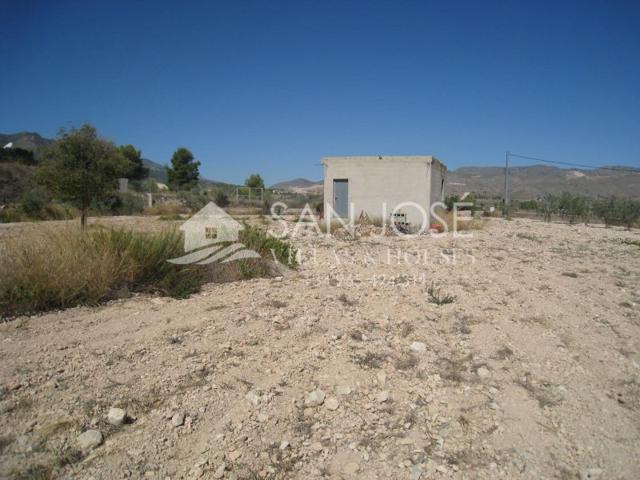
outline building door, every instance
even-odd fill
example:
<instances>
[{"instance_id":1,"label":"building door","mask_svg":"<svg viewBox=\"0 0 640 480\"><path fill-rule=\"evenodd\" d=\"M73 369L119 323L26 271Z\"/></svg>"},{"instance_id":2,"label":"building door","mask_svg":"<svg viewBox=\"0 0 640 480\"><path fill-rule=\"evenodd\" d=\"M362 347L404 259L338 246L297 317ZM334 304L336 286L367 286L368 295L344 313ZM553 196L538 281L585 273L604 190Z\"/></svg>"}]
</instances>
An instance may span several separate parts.
<instances>
[{"instance_id":1,"label":"building door","mask_svg":"<svg viewBox=\"0 0 640 480\"><path fill-rule=\"evenodd\" d=\"M337 214L341 218L348 218L349 214L348 201L348 179L333 179L333 190L334 198L333 207Z\"/></svg>"}]
</instances>

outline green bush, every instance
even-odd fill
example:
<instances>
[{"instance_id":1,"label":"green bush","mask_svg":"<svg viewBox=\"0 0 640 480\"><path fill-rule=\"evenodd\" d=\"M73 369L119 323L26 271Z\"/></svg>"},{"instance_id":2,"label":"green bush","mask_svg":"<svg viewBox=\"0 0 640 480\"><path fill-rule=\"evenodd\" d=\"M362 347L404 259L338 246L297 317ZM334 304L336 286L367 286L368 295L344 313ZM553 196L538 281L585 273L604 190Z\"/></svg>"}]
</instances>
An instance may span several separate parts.
<instances>
[{"instance_id":1,"label":"green bush","mask_svg":"<svg viewBox=\"0 0 640 480\"><path fill-rule=\"evenodd\" d=\"M181 298L198 290L202 281L199 271L171 264L166 260L184 255L182 237L176 229L150 234L96 227L83 232L77 227L64 226L44 229L25 238L11 239L3 244L0 253L0 270L3 274L0 278L0 316L6 316L69 307L81 304L93 304L119 296L121 291L139 291L156 292Z\"/></svg>"},{"instance_id":2,"label":"green bush","mask_svg":"<svg viewBox=\"0 0 640 480\"><path fill-rule=\"evenodd\" d=\"M245 224L244 229L239 232L239 241L248 248L258 253L265 258L271 258L275 257L280 263L290 267L295 267L298 265L297 258L297 252L295 248L287 242L271 236L261 229Z\"/></svg>"},{"instance_id":3,"label":"green bush","mask_svg":"<svg viewBox=\"0 0 640 480\"><path fill-rule=\"evenodd\" d=\"M225 192L221 191L217 191L214 196L214 203L218 206L222 208L226 208L230 203L229 198Z\"/></svg>"},{"instance_id":4,"label":"green bush","mask_svg":"<svg viewBox=\"0 0 640 480\"><path fill-rule=\"evenodd\" d=\"M65 220L79 217L79 211L75 208L64 204L54 203L48 203L38 211L36 204L29 200L26 206L21 203L7 206L0 211L0 223L21 222L43 220ZM26 209L30 210L27 213Z\"/></svg>"},{"instance_id":5,"label":"green bush","mask_svg":"<svg viewBox=\"0 0 640 480\"><path fill-rule=\"evenodd\" d=\"M211 199L205 194L195 189L190 191L180 191L178 194L178 198L188 207L191 212L196 212L203 208Z\"/></svg>"},{"instance_id":6,"label":"green bush","mask_svg":"<svg viewBox=\"0 0 640 480\"><path fill-rule=\"evenodd\" d=\"M48 193L41 187L36 187L23 194L20 200L20 206L27 216L34 218L38 218L42 213L50 199Z\"/></svg>"},{"instance_id":7,"label":"green bush","mask_svg":"<svg viewBox=\"0 0 640 480\"><path fill-rule=\"evenodd\" d=\"M126 192L128 193L115 193L101 200L92 202L91 209L93 212L99 215L131 215L143 213L145 204L142 196L132 193Z\"/></svg>"}]
</instances>

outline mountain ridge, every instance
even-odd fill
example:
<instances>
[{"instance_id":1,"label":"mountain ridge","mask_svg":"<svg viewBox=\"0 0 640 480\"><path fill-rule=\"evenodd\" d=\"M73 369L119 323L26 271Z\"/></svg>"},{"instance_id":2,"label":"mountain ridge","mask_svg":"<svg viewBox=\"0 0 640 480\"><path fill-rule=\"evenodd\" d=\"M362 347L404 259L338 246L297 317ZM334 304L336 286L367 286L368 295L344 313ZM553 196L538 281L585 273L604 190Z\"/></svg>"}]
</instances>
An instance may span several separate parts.
<instances>
[{"instance_id":1,"label":"mountain ridge","mask_svg":"<svg viewBox=\"0 0 640 480\"><path fill-rule=\"evenodd\" d=\"M566 192L591 196L600 196L617 195L633 197L640 197L640 169L623 166L609 166L592 169L578 168L564 168L542 164L510 167L510 189L512 198L520 200L535 199L545 194L559 194ZM485 197L501 197L504 193L504 167L496 166L463 166L448 172L446 183L446 195L457 195L467 192L473 192ZM322 181L314 182L303 177L273 184L271 188L302 192L321 191ZM628 170L637 170L637 174Z\"/></svg>"}]
</instances>

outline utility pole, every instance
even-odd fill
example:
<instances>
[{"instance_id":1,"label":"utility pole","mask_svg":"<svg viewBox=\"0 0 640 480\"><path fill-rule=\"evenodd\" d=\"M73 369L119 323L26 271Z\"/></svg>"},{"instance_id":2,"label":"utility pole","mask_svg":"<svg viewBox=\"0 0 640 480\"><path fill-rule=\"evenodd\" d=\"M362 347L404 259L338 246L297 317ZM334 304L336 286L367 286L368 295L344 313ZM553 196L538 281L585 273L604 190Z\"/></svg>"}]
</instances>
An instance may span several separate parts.
<instances>
[{"instance_id":1,"label":"utility pole","mask_svg":"<svg viewBox=\"0 0 640 480\"><path fill-rule=\"evenodd\" d=\"M505 217L509 217L510 210L509 187L509 163L511 154L507 150L505 157L505 172L504 195L504 213Z\"/></svg>"}]
</instances>

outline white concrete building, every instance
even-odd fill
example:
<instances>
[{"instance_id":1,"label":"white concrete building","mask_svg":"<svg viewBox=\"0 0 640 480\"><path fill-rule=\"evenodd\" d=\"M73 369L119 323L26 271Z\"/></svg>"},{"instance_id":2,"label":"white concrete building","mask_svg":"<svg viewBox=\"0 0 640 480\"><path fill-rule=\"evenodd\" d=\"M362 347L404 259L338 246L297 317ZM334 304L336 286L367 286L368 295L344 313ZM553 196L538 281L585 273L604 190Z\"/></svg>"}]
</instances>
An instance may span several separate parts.
<instances>
[{"instance_id":1,"label":"white concrete building","mask_svg":"<svg viewBox=\"0 0 640 480\"><path fill-rule=\"evenodd\" d=\"M432 204L444 200L444 187L447 169L445 165L432 156L356 156L352 157L326 157L321 161L324 166L324 188L325 216L335 211L334 216L356 220L365 212L369 218L382 218L389 222L394 211L396 220L401 219L415 226L421 226L425 220L418 205L429 214L427 225L431 220L430 209Z\"/></svg>"}]
</instances>

